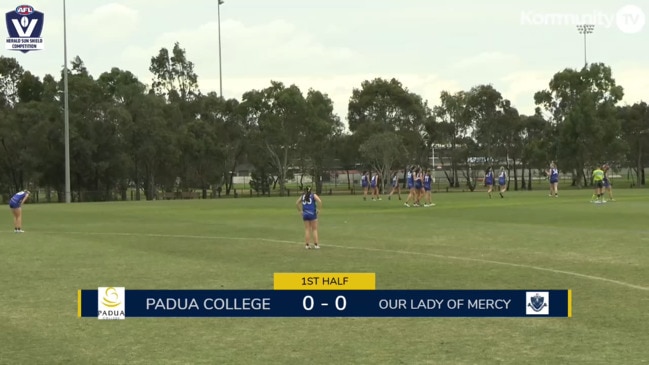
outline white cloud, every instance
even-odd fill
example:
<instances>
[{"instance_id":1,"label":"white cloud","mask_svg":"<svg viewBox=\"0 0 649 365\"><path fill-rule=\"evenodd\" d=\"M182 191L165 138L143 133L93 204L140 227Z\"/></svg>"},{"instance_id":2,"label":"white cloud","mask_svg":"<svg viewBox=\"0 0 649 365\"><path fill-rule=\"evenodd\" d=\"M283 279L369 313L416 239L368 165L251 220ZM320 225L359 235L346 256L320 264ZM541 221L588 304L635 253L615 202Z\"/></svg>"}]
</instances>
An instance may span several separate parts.
<instances>
[{"instance_id":1,"label":"white cloud","mask_svg":"<svg viewBox=\"0 0 649 365\"><path fill-rule=\"evenodd\" d=\"M498 52L482 52L482 53L466 58L462 59L453 65L453 68L458 69L478 69L483 70L488 67L507 68L518 66L520 64L520 60L519 56Z\"/></svg>"},{"instance_id":2,"label":"white cloud","mask_svg":"<svg viewBox=\"0 0 649 365\"><path fill-rule=\"evenodd\" d=\"M137 11L127 6L116 3L109 3L98 7L89 14L71 19L71 26L83 32L92 39L102 41L114 41L126 39L135 36L139 25L139 15Z\"/></svg>"},{"instance_id":3,"label":"white cloud","mask_svg":"<svg viewBox=\"0 0 649 365\"><path fill-rule=\"evenodd\" d=\"M331 46L318 41L314 36L300 30L290 23L282 20L276 20L258 25L249 25L233 20L226 20L221 23L223 69L229 77L246 76L264 76L268 78L289 75L331 74L338 70L350 67L360 67L363 57L349 48ZM188 59L194 62L196 71L200 78L218 77L218 23L210 22L196 28L162 34L148 47L129 46L124 49L122 56L129 64L144 63L147 69L150 58L156 54L162 46L171 49L176 41L186 50Z\"/></svg>"},{"instance_id":4,"label":"white cloud","mask_svg":"<svg viewBox=\"0 0 649 365\"><path fill-rule=\"evenodd\" d=\"M622 104L627 103L630 105L642 101L649 102L649 96L646 91L649 90L649 68L634 67L632 68L623 68L618 71L613 70L613 78L615 78L617 84L622 86L624 89L624 96Z\"/></svg>"}]
</instances>

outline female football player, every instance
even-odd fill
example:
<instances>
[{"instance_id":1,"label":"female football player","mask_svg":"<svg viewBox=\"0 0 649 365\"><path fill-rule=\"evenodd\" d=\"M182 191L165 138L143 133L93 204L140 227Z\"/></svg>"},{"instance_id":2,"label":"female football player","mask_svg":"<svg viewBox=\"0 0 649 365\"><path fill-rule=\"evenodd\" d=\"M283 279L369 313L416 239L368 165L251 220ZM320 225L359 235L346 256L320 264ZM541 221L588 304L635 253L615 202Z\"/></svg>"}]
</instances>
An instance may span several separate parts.
<instances>
[{"instance_id":1,"label":"female football player","mask_svg":"<svg viewBox=\"0 0 649 365\"><path fill-rule=\"evenodd\" d=\"M371 180L371 184L370 182L372 193L372 200L374 201L378 200L382 200L379 195L379 176L378 172L376 172L372 175Z\"/></svg>"},{"instance_id":2,"label":"female football player","mask_svg":"<svg viewBox=\"0 0 649 365\"><path fill-rule=\"evenodd\" d=\"M392 188L390 193L388 197L389 200L391 200L391 196L396 192L398 193L398 199L401 200L400 189L398 175L398 171L394 171L391 181L391 186Z\"/></svg>"},{"instance_id":3,"label":"female football player","mask_svg":"<svg viewBox=\"0 0 649 365\"><path fill-rule=\"evenodd\" d=\"M423 175L421 167L417 166L416 170L415 171L415 202L414 206L420 206L420 201L423 195Z\"/></svg>"},{"instance_id":4,"label":"female football player","mask_svg":"<svg viewBox=\"0 0 649 365\"><path fill-rule=\"evenodd\" d=\"M436 205L432 202L432 195L431 191L432 185L432 178L430 170L427 170L424 176L423 186L424 190L424 207L428 207Z\"/></svg>"},{"instance_id":5,"label":"female football player","mask_svg":"<svg viewBox=\"0 0 649 365\"><path fill-rule=\"evenodd\" d=\"M604 172L603 185L603 190L607 192L609 197L609 201L615 201L612 194L612 185L609 179L608 173L611 167L607 164L605 164L603 168Z\"/></svg>"},{"instance_id":6,"label":"female football player","mask_svg":"<svg viewBox=\"0 0 649 365\"><path fill-rule=\"evenodd\" d=\"M409 194L405 203L403 204L407 207L410 207L409 202L413 201L414 202L416 197L415 190L415 180L414 182L415 176L414 167L411 166L407 174L407 185L409 190Z\"/></svg>"},{"instance_id":7,"label":"female football player","mask_svg":"<svg viewBox=\"0 0 649 365\"><path fill-rule=\"evenodd\" d=\"M502 199L504 197L503 193L504 194L507 188L506 184L507 182L507 176L504 167L500 166L500 172L498 181L499 185L499 193Z\"/></svg>"},{"instance_id":8,"label":"female football player","mask_svg":"<svg viewBox=\"0 0 649 365\"><path fill-rule=\"evenodd\" d=\"M14 218L14 233L25 233L22 229L22 205L26 202L30 195L30 191L24 190L13 195L9 202L9 206Z\"/></svg>"},{"instance_id":9,"label":"female football player","mask_svg":"<svg viewBox=\"0 0 649 365\"><path fill-rule=\"evenodd\" d=\"M366 200L369 187L369 176L367 171L364 171L361 177L361 184L363 191L363 199Z\"/></svg>"},{"instance_id":10,"label":"female football player","mask_svg":"<svg viewBox=\"0 0 649 365\"><path fill-rule=\"evenodd\" d=\"M492 194L494 179L493 172L491 167L488 167L485 171L484 181L484 185L487 187L487 191L489 198L492 198Z\"/></svg>"},{"instance_id":11,"label":"female football player","mask_svg":"<svg viewBox=\"0 0 649 365\"><path fill-rule=\"evenodd\" d=\"M296 203L297 209L303 219L305 231L305 248L310 250L311 246L309 244L311 238L314 240L313 248L318 249L320 248L318 241L319 241L318 232L318 216L322 207L322 202L318 195L311 192L311 187L307 186L301 196L297 199Z\"/></svg>"},{"instance_id":12,"label":"female football player","mask_svg":"<svg viewBox=\"0 0 649 365\"><path fill-rule=\"evenodd\" d=\"M558 197L558 193L559 173L556 165L553 160L550 164L550 169L546 170L546 173L548 176L550 184L550 192L549 197L553 197L551 196Z\"/></svg>"}]
</instances>

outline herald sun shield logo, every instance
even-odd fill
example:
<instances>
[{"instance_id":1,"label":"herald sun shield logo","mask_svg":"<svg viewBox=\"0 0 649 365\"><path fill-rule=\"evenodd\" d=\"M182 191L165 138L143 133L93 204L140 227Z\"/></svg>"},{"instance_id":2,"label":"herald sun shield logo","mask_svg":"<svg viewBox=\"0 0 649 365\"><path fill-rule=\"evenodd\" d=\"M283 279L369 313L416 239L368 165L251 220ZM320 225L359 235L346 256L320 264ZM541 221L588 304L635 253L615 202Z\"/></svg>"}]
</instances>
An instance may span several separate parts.
<instances>
[{"instance_id":1,"label":"herald sun shield logo","mask_svg":"<svg viewBox=\"0 0 649 365\"><path fill-rule=\"evenodd\" d=\"M526 301L527 305L526 310L526 315L549 315L549 292L526 292Z\"/></svg>"},{"instance_id":2,"label":"herald sun shield logo","mask_svg":"<svg viewBox=\"0 0 649 365\"><path fill-rule=\"evenodd\" d=\"M6 23L8 34L8 38L6 38L6 50L19 51L25 53L32 51L40 50L44 50L44 43L41 35L43 28L44 18L44 14L35 10L31 5L20 5L13 10L6 13Z\"/></svg>"}]
</instances>

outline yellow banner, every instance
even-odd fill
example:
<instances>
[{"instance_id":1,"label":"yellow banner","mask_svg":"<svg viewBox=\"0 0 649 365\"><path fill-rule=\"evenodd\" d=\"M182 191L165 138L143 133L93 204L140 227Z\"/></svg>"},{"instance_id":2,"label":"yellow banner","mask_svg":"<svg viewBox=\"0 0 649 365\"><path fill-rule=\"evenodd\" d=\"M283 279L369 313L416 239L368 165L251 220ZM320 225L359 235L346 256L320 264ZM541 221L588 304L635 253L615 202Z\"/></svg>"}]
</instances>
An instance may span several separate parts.
<instances>
[{"instance_id":1,"label":"yellow banner","mask_svg":"<svg viewBox=\"0 0 649 365\"><path fill-rule=\"evenodd\" d=\"M375 273L274 273L274 290L376 290Z\"/></svg>"}]
</instances>

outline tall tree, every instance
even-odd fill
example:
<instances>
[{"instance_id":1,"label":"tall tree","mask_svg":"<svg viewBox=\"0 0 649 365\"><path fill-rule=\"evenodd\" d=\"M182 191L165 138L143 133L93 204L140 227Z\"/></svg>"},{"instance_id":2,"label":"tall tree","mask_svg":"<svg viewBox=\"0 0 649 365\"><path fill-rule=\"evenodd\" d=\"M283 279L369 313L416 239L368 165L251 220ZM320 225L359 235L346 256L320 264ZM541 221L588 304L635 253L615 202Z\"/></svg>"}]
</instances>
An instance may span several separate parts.
<instances>
[{"instance_id":1,"label":"tall tree","mask_svg":"<svg viewBox=\"0 0 649 365\"><path fill-rule=\"evenodd\" d=\"M624 140L628 143L628 147L626 159L635 171L636 177L636 183L640 185L646 185L646 179L644 170L649 160L649 105L643 101L632 105L618 108L618 118L621 122Z\"/></svg>"},{"instance_id":2,"label":"tall tree","mask_svg":"<svg viewBox=\"0 0 649 365\"><path fill-rule=\"evenodd\" d=\"M152 86L152 90L157 94L166 96L171 100L181 100L186 101L194 98L199 94L198 85L198 77L194 70L194 64L186 58L186 49L181 48L180 44L176 41L171 52L166 48L162 48L156 56L151 58L149 70L154 76Z\"/></svg>"},{"instance_id":3,"label":"tall tree","mask_svg":"<svg viewBox=\"0 0 649 365\"><path fill-rule=\"evenodd\" d=\"M403 159L405 155L405 147L401 136L394 132L387 131L370 136L360 147L360 151L362 155L369 163L374 171L377 171L381 177L382 191L385 191L385 184L390 178L392 170L399 165L403 163Z\"/></svg>"},{"instance_id":4,"label":"tall tree","mask_svg":"<svg viewBox=\"0 0 649 365\"><path fill-rule=\"evenodd\" d=\"M19 101L18 89L18 85L23 74L24 70L15 58L8 58L0 55L0 106L5 108L13 106Z\"/></svg>"},{"instance_id":5,"label":"tall tree","mask_svg":"<svg viewBox=\"0 0 649 365\"><path fill-rule=\"evenodd\" d=\"M470 134L473 124L467 107L468 97L467 92L459 92L452 94L446 91L442 91L440 95L440 105L433 109L433 115L436 120L436 125L439 131L439 135L440 143L446 145L451 163L450 176L445 168L444 171L451 187L460 187L459 178L460 164L466 164L466 158L468 146L463 142L471 138Z\"/></svg>"},{"instance_id":6,"label":"tall tree","mask_svg":"<svg viewBox=\"0 0 649 365\"><path fill-rule=\"evenodd\" d=\"M295 158L298 152L298 147L308 114L307 104L299 88L294 85L286 87L280 82L272 81L270 86L260 91L254 90L243 94L243 106L249 119L256 129L255 134L265 153L267 153L271 164L277 174L277 179L279 184L281 197L286 194L286 181L289 170L289 165Z\"/></svg>"},{"instance_id":7,"label":"tall tree","mask_svg":"<svg viewBox=\"0 0 649 365\"><path fill-rule=\"evenodd\" d=\"M425 164L428 159L428 151L424 139L424 126L430 112L426 104L420 96L411 92L395 79L387 80L379 78L362 82L361 87L353 90L348 107L348 119L350 131L360 136L361 140L365 140L373 134L385 132L396 132L402 137L407 153L407 158L413 163Z\"/></svg>"},{"instance_id":8,"label":"tall tree","mask_svg":"<svg viewBox=\"0 0 649 365\"><path fill-rule=\"evenodd\" d=\"M535 93L535 103L542 107L549 115L551 122L557 125L559 136L559 144L557 155L560 162L559 168L574 170L573 184L582 186L588 183L586 167L593 167L609 157L604 152L603 146L614 141L619 132L619 122L616 117L615 105L623 98L623 88L617 84L612 75L610 67L600 63L594 63L580 70L566 69L554 75L548 89Z\"/></svg>"},{"instance_id":9,"label":"tall tree","mask_svg":"<svg viewBox=\"0 0 649 365\"><path fill-rule=\"evenodd\" d=\"M315 182L317 194L322 194L322 179L327 161L332 159L334 154L334 140L342 131L343 126L339 118L334 112L334 108L332 100L327 95L315 90L310 89L307 94L305 101L307 105L307 117L305 121L305 125L300 134L299 151L310 160L312 172L311 174Z\"/></svg>"}]
</instances>

